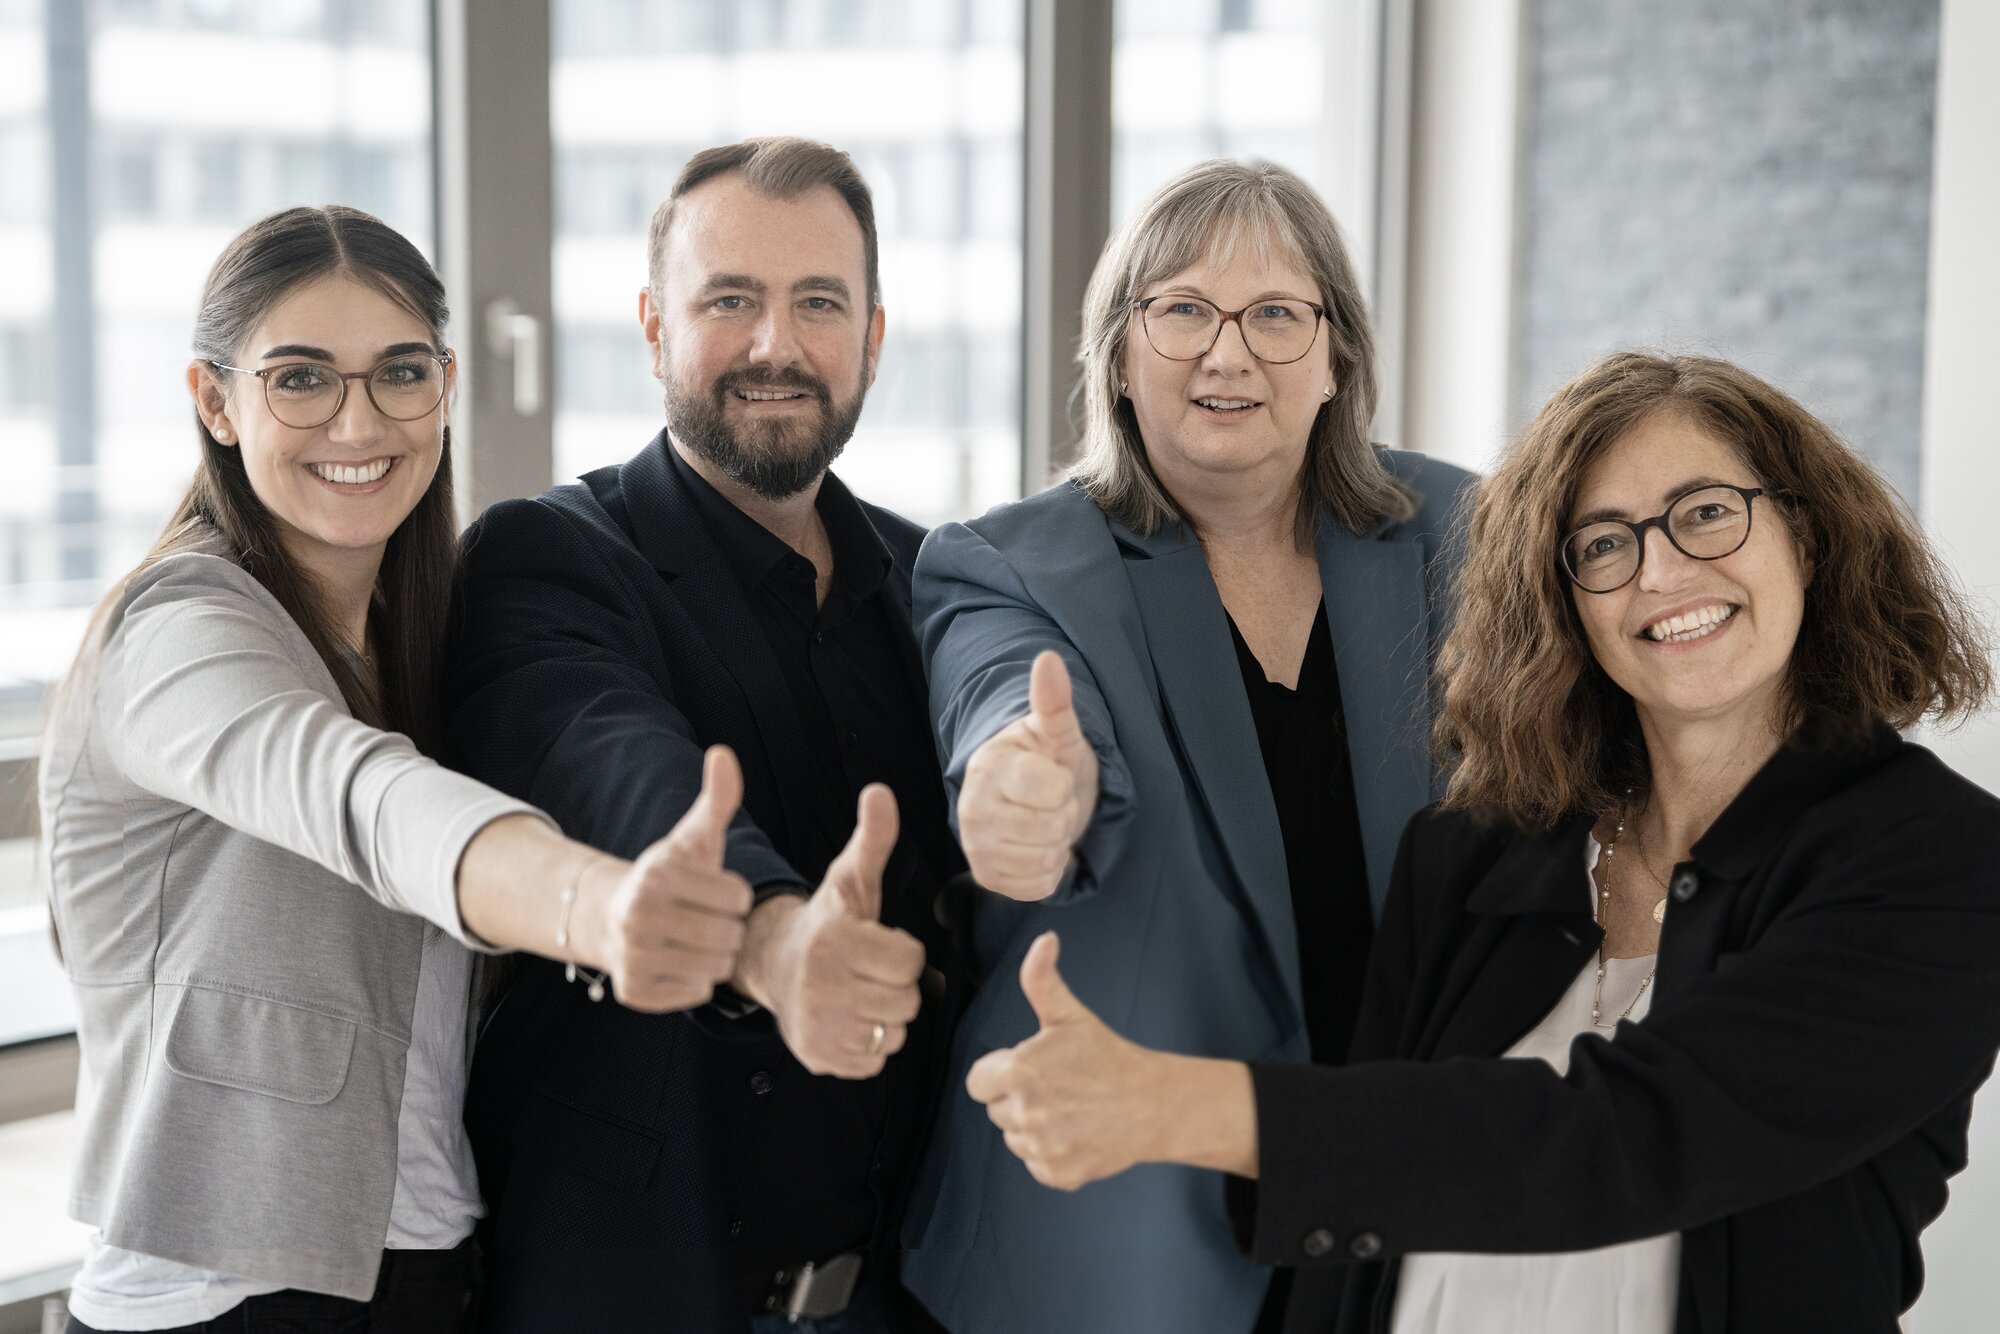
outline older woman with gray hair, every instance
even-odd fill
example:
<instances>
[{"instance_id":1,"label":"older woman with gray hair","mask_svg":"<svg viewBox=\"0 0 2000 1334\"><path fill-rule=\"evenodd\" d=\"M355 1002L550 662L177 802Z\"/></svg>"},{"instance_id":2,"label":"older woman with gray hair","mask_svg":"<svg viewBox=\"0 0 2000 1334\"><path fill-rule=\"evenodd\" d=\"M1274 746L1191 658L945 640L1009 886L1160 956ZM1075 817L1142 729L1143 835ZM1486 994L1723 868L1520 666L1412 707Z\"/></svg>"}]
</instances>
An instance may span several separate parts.
<instances>
[{"instance_id":1,"label":"older woman with gray hair","mask_svg":"<svg viewBox=\"0 0 2000 1334\"><path fill-rule=\"evenodd\" d=\"M1066 974L1082 1002L1146 1046L1197 1056L1337 1063L1347 1046L1369 943L1403 825L1437 793L1425 682L1444 625L1449 535L1464 472L1368 443L1376 395L1375 353L1357 278L1332 217L1301 179L1277 166L1213 160L1163 187L1105 251L1084 311L1085 452L1065 483L929 537L915 569L915 603L953 811L980 893L969 911L969 942L982 973L1011 981L1037 935L1059 927ZM1219 1179L1133 1142L1135 1169L1073 1193L1036 1177L1009 1149L1006 1108L992 1116L950 1085L910 1217L905 1282L954 1334L1023 1334L1027 1331L1249 1331L1281 1316L1288 1284L1246 1257L1233 1238ZM974 998L956 1033L954 1080L985 1052L1031 1041L1045 1019L1014 985L994 985Z\"/></svg>"}]
</instances>

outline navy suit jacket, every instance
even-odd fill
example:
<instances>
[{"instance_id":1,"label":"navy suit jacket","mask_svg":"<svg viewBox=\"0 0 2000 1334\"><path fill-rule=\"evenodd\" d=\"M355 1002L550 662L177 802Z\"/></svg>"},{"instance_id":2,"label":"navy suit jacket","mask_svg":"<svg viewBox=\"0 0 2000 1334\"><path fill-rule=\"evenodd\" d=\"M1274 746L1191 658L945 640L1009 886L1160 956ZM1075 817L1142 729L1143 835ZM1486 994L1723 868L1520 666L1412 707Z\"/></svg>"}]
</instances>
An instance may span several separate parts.
<instances>
[{"instance_id":1,"label":"navy suit jacket","mask_svg":"<svg viewBox=\"0 0 2000 1334\"><path fill-rule=\"evenodd\" d=\"M981 894L970 927L976 963L989 980L965 1013L953 1045L942 1109L906 1225L905 1283L954 1334L1067 1334L1071 1331L1209 1334L1250 1329L1270 1278L1234 1241L1217 1174L1152 1164L1066 1194L1036 1184L962 1086L966 1070L981 1054L1031 1037L1037 1023L1014 978L1027 945L1047 928L1061 932L1064 976L1080 998L1119 1032L1152 1048L1243 1060L1308 1061L1295 930L1282 834L1223 607L1198 541L1177 524L1144 537L1107 518L1079 488L1066 484L929 536L918 559L914 596L946 782L954 800L972 751L1026 710L1030 662L1045 648L1066 658L1081 724L1101 759L1100 800L1071 874L1050 900L1030 905ZM1383 452L1383 462L1424 497L1413 519L1361 536L1323 513L1316 545L1346 724L1371 898L1379 916L1401 830L1439 785L1430 757L1429 670L1444 629L1454 510L1469 473L1413 455Z\"/></svg>"},{"instance_id":2,"label":"navy suit jacket","mask_svg":"<svg viewBox=\"0 0 2000 1334\"><path fill-rule=\"evenodd\" d=\"M732 1019L715 1006L656 1016L589 1001L555 964L526 957L478 1042L465 1113L489 1206L487 1330L739 1329L751 1300L743 1276L814 1258L832 1217L850 1217L857 1197L875 1191L885 1220L895 1219L909 1164L834 1161L839 1128L860 1114L851 1085L805 1072L762 1012ZM824 866L850 833L815 818L803 723L747 596L669 460L665 432L631 460L542 495L493 506L468 535L461 611L445 691L453 760L471 774L550 813L571 837L631 858L668 832L697 795L705 746L730 744L744 769L744 804L729 833L724 862L764 894L806 888L796 867ZM891 1112L911 1142L927 1116L951 1003L932 994L906 1048L890 1062ZM913 699L922 699L922 674L909 617L909 574L923 530L865 503L861 511L894 556L881 590L891 601ZM921 839L931 866L963 865L941 817L915 819L906 793L901 841L884 880L884 903L896 903L917 866L902 850Z\"/></svg>"}]
</instances>

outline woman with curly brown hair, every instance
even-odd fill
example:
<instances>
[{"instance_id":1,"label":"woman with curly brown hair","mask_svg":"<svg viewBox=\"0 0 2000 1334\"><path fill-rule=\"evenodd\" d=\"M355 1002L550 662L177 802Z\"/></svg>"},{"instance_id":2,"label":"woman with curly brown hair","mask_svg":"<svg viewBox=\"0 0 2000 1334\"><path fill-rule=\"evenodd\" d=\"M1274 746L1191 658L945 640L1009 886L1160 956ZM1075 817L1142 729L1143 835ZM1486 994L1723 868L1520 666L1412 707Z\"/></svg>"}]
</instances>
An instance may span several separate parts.
<instances>
[{"instance_id":1,"label":"woman with curly brown hair","mask_svg":"<svg viewBox=\"0 0 2000 1334\"><path fill-rule=\"evenodd\" d=\"M1042 1032L976 1066L967 1083L1039 1178L1070 1189L1144 1161L1220 1168L1247 1246L1266 1263L1300 1266L1286 1329L1441 1334L1893 1331L1922 1286L1918 1234L1944 1207L1946 1180L1965 1165L1969 1106L2000 1041L2000 803L1892 729L1975 710L1992 685L1982 632L1913 522L1879 478L1792 398L1722 361L1627 353L1608 358L1556 394L1478 493L1453 630L1440 655L1439 751L1455 765L1447 798L1406 830L1348 1066L1248 1065L1156 1053L1124 1041L1074 1000L1055 971L1056 941L1039 940L1021 968Z\"/></svg>"}]
</instances>

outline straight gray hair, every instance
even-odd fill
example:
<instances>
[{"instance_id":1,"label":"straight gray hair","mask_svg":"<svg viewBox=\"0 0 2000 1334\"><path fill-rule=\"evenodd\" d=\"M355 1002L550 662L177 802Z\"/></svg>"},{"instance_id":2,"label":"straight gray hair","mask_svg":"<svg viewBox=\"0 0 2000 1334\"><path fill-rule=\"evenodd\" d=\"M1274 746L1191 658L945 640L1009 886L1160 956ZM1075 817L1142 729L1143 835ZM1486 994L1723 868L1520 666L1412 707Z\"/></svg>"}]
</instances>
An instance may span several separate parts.
<instances>
[{"instance_id":1,"label":"straight gray hair","mask_svg":"<svg viewBox=\"0 0 2000 1334\"><path fill-rule=\"evenodd\" d=\"M1383 467L1368 437L1378 395L1374 344L1357 275L1334 219L1316 193L1299 176L1276 164L1215 159L1198 164L1162 187L1110 242L1096 267L1086 296L1079 359L1085 408L1082 455L1069 474L1109 516L1140 534L1151 534L1167 522L1188 522L1148 462L1133 407L1121 389L1121 366L1134 329L1133 303L1146 287L1205 261L1227 261L1242 245L1276 246L1315 281L1324 313L1336 394L1322 406L1311 427L1302 472L1296 534L1302 548L1311 544L1321 505L1356 533L1367 534L1414 514L1417 497Z\"/></svg>"}]
</instances>

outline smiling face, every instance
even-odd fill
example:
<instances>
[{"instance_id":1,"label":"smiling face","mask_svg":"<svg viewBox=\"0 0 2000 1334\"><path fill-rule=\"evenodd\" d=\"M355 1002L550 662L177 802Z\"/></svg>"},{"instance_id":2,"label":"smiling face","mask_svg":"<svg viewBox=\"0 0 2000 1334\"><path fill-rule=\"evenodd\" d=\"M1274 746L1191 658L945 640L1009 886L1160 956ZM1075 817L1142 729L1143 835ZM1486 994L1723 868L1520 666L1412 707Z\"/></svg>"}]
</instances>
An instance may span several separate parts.
<instances>
[{"instance_id":1,"label":"smiling face","mask_svg":"<svg viewBox=\"0 0 2000 1334\"><path fill-rule=\"evenodd\" d=\"M359 379L349 381L338 413L322 425L301 429L278 420L269 403L302 392L313 372L293 368L310 361L342 373L367 372L396 355L440 351L424 321L379 291L342 273L301 286L278 301L237 352L231 364L250 370L288 368L261 381L254 375L216 370L204 361L189 366L188 381L205 424L219 443L239 449L251 487L273 516L290 555L311 570L369 555L379 561L383 547L429 488L441 458L453 367L445 366L445 393L437 408L414 420L394 420L380 412ZM390 370L404 380L423 369Z\"/></svg>"},{"instance_id":2,"label":"smiling face","mask_svg":"<svg viewBox=\"0 0 2000 1334\"><path fill-rule=\"evenodd\" d=\"M1633 580L1608 594L1570 589L1593 655L1612 680L1632 697L1647 731L1699 721L1727 720L1747 729L1777 729L1782 710L1784 681L1802 621L1807 572L1798 546L1771 496L1753 500L1749 536L1734 554L1706 561L1684 555L1656 528L1647 530L1642 564ZM1676 412L1662 411L1643 419L1593 462L1584 475L1564 531L1604 517L1635 522L1661 512L1677 497L1700 485L1720 482L1753 489L1760 483L1734 451Z\"/></svg>"},{"instance_id":3,"label":"smiling face","mask_svg":"<svg viewBox=\"0 0 2000 1334\"><path fill-rule=\"evenodd\" d=\"M787 200L763 194L738 174L725 174L696 187L677 200L656 307L651 291L640 294L640 319L653 353L653 372L665 385L669 429L676 444L767 499L782 500L815 484L851 436L872 378L883 330L882 310L868 308L865 241L855 214L833 188L822 185Z\"/></svg>"},{"instance_id":4,"label":"smiling face","mask_svg":"<svg viewBox=\"0 0 2000 1334\"><path fill-rule=\"evenodd\" d=\"M1176 361L1160 354L1149 339L1140 312L1133 310L1121 368L1149 462L1169 491L1184 496L1190 491L1247 486L1269 490L1274 499L1296 492L1313 421L1337 386L1332 376L1330 341L1324 328L1319 328L1309 352L1286 365L1262 362L1248 351L1238 322L1224 322L1213 348L1193 361ZM1157 298L1156 307L1171 308L1173 296L1199 297L1222 311L1242 310L1270 300L1320 302L1318 287L1287 247L1270 237L1244 239L1222 263L1203 262L1141 289L1140 299Z\"/></svg>"}]
</instances>

